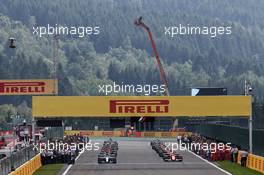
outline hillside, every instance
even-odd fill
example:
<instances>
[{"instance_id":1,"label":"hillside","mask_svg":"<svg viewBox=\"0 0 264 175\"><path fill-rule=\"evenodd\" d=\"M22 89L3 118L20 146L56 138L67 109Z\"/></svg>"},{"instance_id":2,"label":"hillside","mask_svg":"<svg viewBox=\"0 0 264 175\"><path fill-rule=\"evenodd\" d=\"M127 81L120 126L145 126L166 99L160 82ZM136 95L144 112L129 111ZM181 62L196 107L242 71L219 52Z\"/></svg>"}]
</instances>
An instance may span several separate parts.
<instances>
[{"instance_id":1,"label":"hillside","mask_svg":"<svg viewBox=\"0 0 264 175\"><path fill-rule=\"evenodd\" d=\"M165 67L169 82L170 90L172 95L189 95L191 86L223 86L228 88L230 94L243 94L245 77L252 82L255 96L258 101L264 101L264 92L260 90L264 88L264 56L263 12L264 2L260 0L247 1L231 0L218 1L214 0L187 1L161 0L154 1L148 0L123 1L119 0L87 0L72 1L68 0L38 1L31 0L25 1L16 0L10 1L0 0L0 39L0 79L23 78L47 78L52 76L52 36L40 37L32 34L34 26L60 25L65 26L100 26L100 34L81 38L72 36L60 36L59 51L60 63L58 73L60 81L60 95L103 95L98 93L98 85L115 82L119 83L144 84L159 84L160 82L155 60L151 58L152 52L146 33L133 25L134 19L140 16L144 16L144 20L151 28L157 42L157 46ZM215 37L196 35L178 35L172 38L164 34L164 27L180 25L178 24L200 26L232 26L232 34ZM1 97L0 102L19 104L24 100L31 102L29 97ZM8 37L15 37L17 46L16 50L9 50L8 45Z\"/></svg>"}]
</instances>

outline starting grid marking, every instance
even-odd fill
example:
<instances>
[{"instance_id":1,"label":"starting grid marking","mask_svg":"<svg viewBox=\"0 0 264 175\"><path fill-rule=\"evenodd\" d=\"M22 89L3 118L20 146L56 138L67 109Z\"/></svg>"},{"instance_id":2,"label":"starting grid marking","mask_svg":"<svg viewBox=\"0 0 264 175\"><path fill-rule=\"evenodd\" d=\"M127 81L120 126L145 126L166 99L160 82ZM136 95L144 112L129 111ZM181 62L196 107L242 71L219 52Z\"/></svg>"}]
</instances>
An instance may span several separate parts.
<instances>
[{"instance_id":1,"label":"starting grid marking","mask_svg":"<svg viewBox=\"0 0 264 175\"><path fill-rule=\"evenodd\" d=\"M75 162L74 167L83 166L87 166L92 168L93 169L92 167L96 168L97 167L101 167L103 171L104 170L116 170L120 169L120 165L122 167L121 169L127 168L134 165L133 169L147 169L156 167L159 169L158 165L161 165L163 168L176 169L215 169L227 175L232 175L232 174L222 169L215 164L211 162L210 162L196 154L188 150L186 152L190 153L191 155L200 159L202 161L198 162L190 162L192 161L186 162L187 161L179 162L122 162L117 162L117 164L99 164L96 162L87 163ZM69 174L70 169L74 166L70 164L66 169L61 175L65 175ZM76 161L80 158L79 157L86 151L82 152L77 156ZM151 167L146 167L149 166Z\"/></svg>"},{"instance_id":2,"label":"starting grid marking","mask_svg":"<svg viewBox=\"0 0 264 175\"><path fill-rule=\"evenodd\" d=\"M230 173L219 167L211 162L210 162L207 160L203 158L192 152L188 150L188 152L202 160L208 164L214 167L220 171L228 175L234 175Z\"/></svg>"},{"instance_id":3,"label":"starting grid marking","mask_svg":"<svg viewBox=\"0 0 264 175\"><path fill-rule=\"evenodd\" d=\"M66 175L69 171L72 166L72 165L71 163L63 173L62 175ZM82 152L76 157L75 161L77 161L79 158L84 152Z\"/></svg>"},{"instance_id":4,"label":"starting grid marking","mask_svg":"<svg viewBox=\"0 0 264 175\"><path fill-rule=\"evenodd\" d=\"M129 163L127 162L125 163L109 164L105 164L102 166L106 165L106 166L109 165L113 166L124 165L207 165L207 163L205 162L169 162L159 163L161 162L153 163L141 163L143 162L137 163L133 162ZM75 163L75 165L85 165L83 166L96 165L101 166L103 165L96 163Z\"/></svg>"}]
</instances>

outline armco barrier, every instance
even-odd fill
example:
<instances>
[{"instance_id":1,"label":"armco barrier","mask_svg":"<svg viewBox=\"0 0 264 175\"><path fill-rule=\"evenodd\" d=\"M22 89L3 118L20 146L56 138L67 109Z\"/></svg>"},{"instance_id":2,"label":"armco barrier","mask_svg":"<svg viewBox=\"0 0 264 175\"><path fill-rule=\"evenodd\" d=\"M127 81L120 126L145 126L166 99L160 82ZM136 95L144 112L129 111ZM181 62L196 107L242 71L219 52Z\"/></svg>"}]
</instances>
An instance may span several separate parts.
<instances>
[{"instance_id":1,"label":"armco barrier","mask_svg":"<svg viewBox=\"0 0 264 175\"><path fill-rule=\"evenodd\" d=\"M258 156L253 154L249 154L247 160L247 167L249 168L257 171L264 174L264 157ZM238 158L238 162L236 163L241 164L241 158L240 153L239 151Z\"/></svg>"},{"instance_id":2,"label":"armco barrier","mask_svg":"<svg viewBox=\"0 0 264 175\"><path fill-rule=\"evenodd\" d=\"M10 175L31 175L42 166L41 161L41 159L40 154L38 154L30 160L24 164L22 165L14 171L9 174Z\"/></svg>"}]
</instances>

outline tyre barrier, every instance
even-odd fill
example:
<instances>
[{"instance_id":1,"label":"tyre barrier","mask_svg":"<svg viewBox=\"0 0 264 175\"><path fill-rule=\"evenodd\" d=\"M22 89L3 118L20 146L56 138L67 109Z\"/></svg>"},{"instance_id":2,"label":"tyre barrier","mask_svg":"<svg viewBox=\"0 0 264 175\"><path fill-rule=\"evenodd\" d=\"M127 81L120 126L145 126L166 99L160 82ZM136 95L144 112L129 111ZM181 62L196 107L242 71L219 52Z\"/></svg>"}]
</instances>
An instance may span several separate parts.
<instances>
[{"instance_id":1,"label":"tyre barrier","mask_svg":"<svg viewBox=\"0 0 264 175\"><path fill-rule=\"evenodd\" d=\"M31 175L42 166L41 161L41 159L40 154L37 154L37 155L19 167L14 171L9 174L10 175Z\"/></svg>"}]
</instances>

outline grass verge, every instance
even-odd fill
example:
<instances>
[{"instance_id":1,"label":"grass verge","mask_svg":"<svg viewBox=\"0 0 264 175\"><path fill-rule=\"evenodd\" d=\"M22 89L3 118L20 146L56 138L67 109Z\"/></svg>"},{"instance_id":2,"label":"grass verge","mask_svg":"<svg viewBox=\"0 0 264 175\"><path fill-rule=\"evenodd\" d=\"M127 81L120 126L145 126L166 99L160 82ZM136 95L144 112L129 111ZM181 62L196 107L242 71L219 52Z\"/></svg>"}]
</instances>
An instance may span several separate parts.
<instances>
[{"instance_id":1,"label":"grass verge","mask_svg":"<svg viewBox=\"0 0 264 175\"><path fill-rule=\"evenodd\" d=\"M57 175L57 173L61 170L64 165L65 164L47 164L49 165L45 165L38 169L33 175Z\"/></svg>"},{"instance_id":2,"label":"grass verge","mask_svg":"<svg viewBox=\"0 0 264 175\"><path fill-rule=\"evenodd\" d=\"M229 161L219 161L216 163L220 166L219 167L229 172L234 175L263 175L263 174L254 170L248 169L250 168L243 167L240 165L236 163L233 163Z\"/></svg>"}]
</instances>

